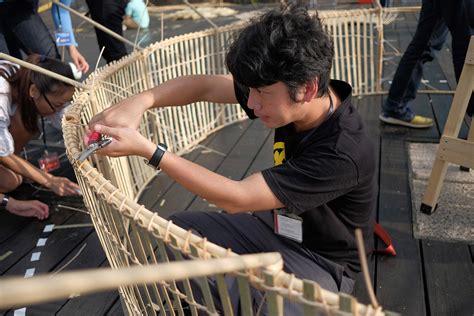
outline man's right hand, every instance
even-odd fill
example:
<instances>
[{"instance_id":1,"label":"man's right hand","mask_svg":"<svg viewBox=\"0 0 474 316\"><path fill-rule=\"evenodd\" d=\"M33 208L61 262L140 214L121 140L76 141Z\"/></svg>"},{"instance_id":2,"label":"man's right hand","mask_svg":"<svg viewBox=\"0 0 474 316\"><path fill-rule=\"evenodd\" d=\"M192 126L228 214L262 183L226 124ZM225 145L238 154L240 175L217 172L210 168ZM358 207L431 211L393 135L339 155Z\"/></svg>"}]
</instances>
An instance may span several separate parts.
<instances>
[{"instance_id":1,"label":"man's right hand","mask_svg":"<svg viewBox=\"0 0 474 316\"><path fill-rule=\"evenodd\" d=\"M41 202L37 200L31 200L23 201L10 198L6 208L10 213L20 216L27 217L35 217L41 220L46 219L49 215L49 209L48 205Z\"/></svg>"}]
</instances>

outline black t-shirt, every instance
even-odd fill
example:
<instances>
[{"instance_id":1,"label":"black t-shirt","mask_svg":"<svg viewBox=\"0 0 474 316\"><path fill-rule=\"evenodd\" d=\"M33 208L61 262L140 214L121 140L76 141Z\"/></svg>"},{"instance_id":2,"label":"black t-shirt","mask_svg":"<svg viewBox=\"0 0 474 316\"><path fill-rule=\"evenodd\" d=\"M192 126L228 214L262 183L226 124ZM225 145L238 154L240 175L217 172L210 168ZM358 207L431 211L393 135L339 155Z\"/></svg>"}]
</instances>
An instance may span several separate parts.
<instances>
[{"instance_id":1,"label":"black t-shirt","mask_svg":"<svg viewBox=\"0 0 474 316\"><path fill-rule=\"evenodd\" d=\"M317 128L298 133L291 124L275 129L274 152L275 166L262 171L263 177L273 192L289 211L303 218L303 244L308 248L327 258L344 266L347 274L353 277L360 268L354 231L357 227L362 229L368 254L373 248L373 214L376 205L377 187L375 176L376 164L374 147L366 132L364 125L356 109L351 104L352 86L342 81L332 80L330 85L341 101L340 106ZM256 118L252 110L247 107L248 89L235 84L236 97L244 110L251 119ZM266 212L254 212L255 215L264 219L270 218Z\"/></svg>"}]
</instances>

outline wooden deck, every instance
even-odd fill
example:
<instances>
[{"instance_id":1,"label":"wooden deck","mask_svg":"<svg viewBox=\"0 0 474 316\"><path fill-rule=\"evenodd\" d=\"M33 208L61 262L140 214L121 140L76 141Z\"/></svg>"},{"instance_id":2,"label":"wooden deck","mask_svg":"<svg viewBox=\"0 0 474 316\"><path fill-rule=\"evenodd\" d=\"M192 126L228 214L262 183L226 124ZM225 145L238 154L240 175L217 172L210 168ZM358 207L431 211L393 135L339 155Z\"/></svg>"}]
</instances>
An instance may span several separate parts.
<instances>
[{"instance_id":1,"label":"wooden deck","mask_svg":"<svg viewBox=\"0 0 474 316\"><path fill-rule=\"evenodd\" d=\"M417 113L435 117L436 126L426 130L414 130L383 125L378 119L383 96L366 97L353 100L366 123L377 149L379 161L379 201L376 215L378 220L392 235L397 252L397 257L372 256L370 263L374 286L378 300L384 308L406 315L474 315L474 264L473 245L440 242L414 239L412 231L412 209L408 173L407 141L438 142L451 102L451 95L418 95L414 107ZM53 215L47 220L42 222L16 217L4 212L0 213L0 276L24 276L34 269L34 274L107 266L107 262L87 214L58 207L64 205L85 210L80 199L56 197L49 192L39 191L26 184L15 193L19 196L32 196L50 203ZM273 133L257 121L245 121L225 128L206 139L203 144L186 157L191 160L232 179L238 179L272 165L272 149ZM217 210L202 199L190 193L161 173L141 197L141 202L164 217L181 210ZM26 315L122 315L117 291L95 295L83 296L46 304L26 307ZM438 59L428 65L425 77L431 86L454 88L454 79L449 51L443 50ZM399 17L393 25L385 30L386 39L402 52L408 44L416 25L417 15L405 14ZM384 77L391 77L396 68L399 56L386 61ZM360 281L354 294L364 303L369 301ZM65 165L59 172L72 177L71 169ZM460 135L466 136L469 123L467 118ZM45 246L36 246L39 238L47 238ZM32 253L41 252L39 260L32 262ZM44 232L50 223L55 225L53 232ZM13 315L15 311L0 311L3 315Z\"/></svg>"}]
</instances>

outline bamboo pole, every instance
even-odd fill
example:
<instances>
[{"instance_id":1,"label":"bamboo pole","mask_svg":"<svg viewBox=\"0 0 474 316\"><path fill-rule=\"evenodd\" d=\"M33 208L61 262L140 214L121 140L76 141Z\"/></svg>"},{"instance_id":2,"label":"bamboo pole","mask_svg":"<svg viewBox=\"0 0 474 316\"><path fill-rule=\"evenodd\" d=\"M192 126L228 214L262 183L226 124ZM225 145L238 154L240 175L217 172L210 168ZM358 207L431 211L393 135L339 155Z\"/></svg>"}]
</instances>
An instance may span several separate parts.
<instances>
[{"instance_id":1,"label":"bamboo pole","mask_svg":"<svg viewBox=\"0 0 474 316\"><path fill-rule=\"evenodd\" d=\"M378 308L379 306L374 292L369 274L367 259L365 251L365 247L363 241L362 233L360 229L356 229L355 232L356 239L359 256L362 271L367 292L368 292L371 304L374 308Z\"/></svg>"},{"instance_id":2,"label":"bamboo pole","mask_svg":"<svg viewBox=\"0 0 474 316\"><path fill-rule=\"evenodd\" d=\"M419 12L421 8L421 6L403 6L401 7L395 7L383 8L383 12L398 13L410 13Z\"/></svg>"},{"instance_id":3,"label":"bamboo pole","mask_svg":"<svg viewBox=\"0 0 474 316\"><path fill-rule=\"evenodd\" d=\"M74 14L84 20L90 23L95 27L105 32L111 36L133 47L138 50L143 50L142 46L137 45L129 40L120 35L106 27L97 22L92 19L87 17L75 10L65 5L57 0L52 0L53 3Z\"/></svg>"},{"instance_id":4,"label":"bamboo pole","mask_svg":"<svg viewBox=\"0 0 474 316\"><path fill-rule=\"evenodd\" d=\"M11 56L4 53L0 53L0 59L4 59L17 64L21 66L41 73L45 75L49 76L58 80L74 86L81 89L89 90L89 86L86 85L77 81L61 75L50 71L41 67L25 61Z\"/></svg>"},{"instance_id":5,"label":"bamboo pole","mask_svg":"<svg viewBox=\"0 0 474 316\"><path fill-rule=\"evenodd\" d=\"M186 261L144 266L134 266L117 270L112 268L102 269L90 269L77 272L70 272L59 274L53 277L46 275L25 279L21 277L8 278L0 282L0 308L3 309L40 303L69 297L74 294L87 294L114 289L122 286L140 284L144 284L181 279L200 277L217 274L228 273L242 270L262 268L282 261L280 253L264 253L260 254L245 255L216 259Z\"/></svg>"}]
</instances>

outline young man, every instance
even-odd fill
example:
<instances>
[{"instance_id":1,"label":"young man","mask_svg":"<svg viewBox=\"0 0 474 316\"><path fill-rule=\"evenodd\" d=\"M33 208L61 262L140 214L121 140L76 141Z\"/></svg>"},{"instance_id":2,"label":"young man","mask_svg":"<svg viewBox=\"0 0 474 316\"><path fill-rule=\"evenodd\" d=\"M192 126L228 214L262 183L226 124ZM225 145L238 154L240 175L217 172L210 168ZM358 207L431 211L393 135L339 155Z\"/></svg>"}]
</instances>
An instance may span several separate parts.
<instances>
[{"instance_id":1,"label":"young man","mask_svg":"<svg viewBox=\"0 0 474 316\"><path fill-rule=\"evenodd\" d=\"M329 79L333 56L333 45L317 17L310 17L304 8L294 6L268 12L242 30L230 48L226 57L226 64L232 76L187 76L171 80L122 102L94 117L88 126L95 131L112 136L115 140L99 153L110 156L141 155L189 190L225 210L225 212L183 212L172 216L173 222L187 229L192 229L213 242L241 254L276 251L281 253L285 262L285 269L298 277L317 281L324 289L351 293L355 275L360 269L354 234L356 227L363 230L368 252L372 247L372 220L377 194L375 178L375 153L358 113L351 104L351 87L347 83ZM208 101L224 103L239 103L251 119L259 118L267 128L275 128L275 142L274 146L275 166L238 181L228 179L174 154L144 138L136 131L142 115L148 108L185 105L197 101Z\"/></svg>"}]
</instances>

